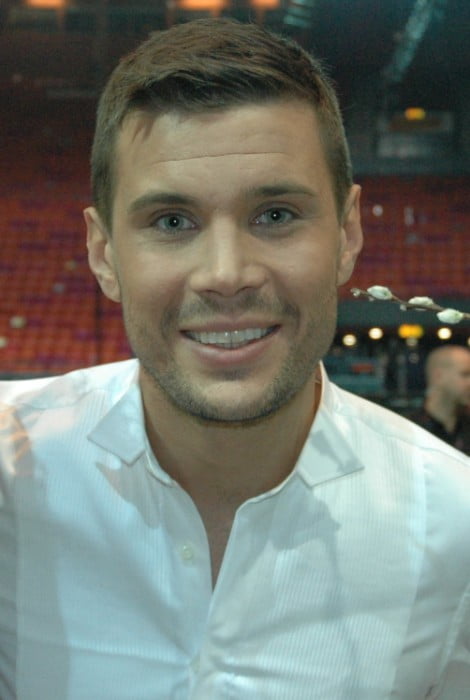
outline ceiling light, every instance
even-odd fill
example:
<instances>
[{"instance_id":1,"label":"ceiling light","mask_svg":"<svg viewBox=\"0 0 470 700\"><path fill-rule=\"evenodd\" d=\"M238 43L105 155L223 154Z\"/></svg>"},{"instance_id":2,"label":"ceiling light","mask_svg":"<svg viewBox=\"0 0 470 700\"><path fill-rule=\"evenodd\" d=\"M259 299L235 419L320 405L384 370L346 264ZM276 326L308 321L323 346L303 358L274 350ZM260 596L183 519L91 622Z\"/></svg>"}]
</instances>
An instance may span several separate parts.
<instances>
[{"instance_id":1,"label":"ceiling light","mask_svg":"<svg viewBox=\"0 0 470 700\"><path fill-rule=\"evenodd\" d=\"M382 338L384 334L382 329L378 327L374 327L369 330L368 335L372 340L378 340Z\"/></svg>"},{"instance_id":2,"label":"ceiling light","mask_svg":"<svg viewBox=\"0 0 470 700\"><path fill-rule=\"evenodd\" d=\"M342 339L342 342L344 346L350 347L355 346L357 343L357 338L354 334L350 333L352 334L345 334Z\"/></svg>"},{"instance_id":3,"label":"ceiling light","mask_svg":"<svg viewBox=\"0 0 470 700\"><path fill-rule=\"evenodd\" d=\"M437 330L437 335L439 339L443 340L447 340L451 338L452 336L452 331L450 328L446 327L442 327Z\"/></svg>"}]
</instances>

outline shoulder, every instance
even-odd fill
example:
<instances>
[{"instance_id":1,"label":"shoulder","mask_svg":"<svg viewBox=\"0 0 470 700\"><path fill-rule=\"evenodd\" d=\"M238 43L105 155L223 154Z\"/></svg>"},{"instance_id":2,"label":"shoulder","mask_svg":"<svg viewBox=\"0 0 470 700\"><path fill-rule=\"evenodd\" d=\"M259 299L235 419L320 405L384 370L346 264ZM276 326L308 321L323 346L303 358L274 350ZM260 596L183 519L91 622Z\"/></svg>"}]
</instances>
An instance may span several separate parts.
<instances>
[{"instance_id":1,"label":"shoulder","mask_svg":"<svg viewBox=\"0 0 470 700\"><path fill-rule=\"evenodd\" d=\"M4 474L5 481L10 481L20 474L39 474L38 468L46 471L64 464L70 464L76 456L82 455L88 444L86 437L97 424L137 383L138 364L135 359L75 371L55 377L0 382L0 483Z\"/></svg>"},{"instance_id":2,"label":"shoulder","mask_svg":"<svg viewBox=\"0 0 470 700\"><path fill-rule=\"evenodd\" d=\"M136 359L74 371L60 376L44 378L7 381L0 382L0 462L16 459L20 453L29 452L41 446L47 451L52 444L78 439L80 435L87 434L96 424L120 399L137 381L138 365Z\"/></svg>"},{"instance_id":3,"label":"shoulder","mask_svg":"<svg viewBox=\"0 0 470 700\"><path fill-rule=\"evenodd\" d=\"M425 512L438 526L448 520L451 513L453 522L459 518L463 528L470 528L470 458L418 425L381 406L330 384L329 410L330 414L349 444L356 457L364 468L364 472L377 483L389 483L388 489L394 488L413 503L419 501L426 504Z\"/></svg>"},{"instance_id":4,"label":"shoulder","mask_svg":"<svg viewBox=\"0 0 470 700\"><path fill-rule=\"evenodd\" d=\"M331 385L330 414L351 447L356 459L361 463L364 482L375 500L379 499L380 506L392 510L414 527L424 528L430 541L458 578L460 570L466 572L467 580L470 569L470 550L467 545L470 526L470 458L425 430L420 426L381 406Z\"/></svg>"},{"instance_id":5,"label":"shoulder","mask_svg":"<svg viewBox=\"0 0 470 700\"><path fill-rule=\"evenodd\" d=\"M24 412L30 410L43 411L61 409L75 405L91 393L103 393L111 395L118 395L135 377L137 370L137 361L132 359L121 362L113 363L76 370L66 374L58 376L14 380L0 381L0 413L8 412L12 410Z\"/></svg>"},{"instance_id":6,"label":"shoulder","mask_svg":"<svg viewBox=\"0 0 470 700\"><path fill-rule=\"evenodd\" d=\"M415 464L422 462L453 465L458 471L462 468L470 480L470 459L414 422L380 405L351 393L331 384L331 402L337 415L343 418L359 436L364 436L375 445L382 445L382 453L384 458L389 454L386 450L392 450L396 460L401 457L406 463L411 461Z\"/></svg>"}]
</instances>

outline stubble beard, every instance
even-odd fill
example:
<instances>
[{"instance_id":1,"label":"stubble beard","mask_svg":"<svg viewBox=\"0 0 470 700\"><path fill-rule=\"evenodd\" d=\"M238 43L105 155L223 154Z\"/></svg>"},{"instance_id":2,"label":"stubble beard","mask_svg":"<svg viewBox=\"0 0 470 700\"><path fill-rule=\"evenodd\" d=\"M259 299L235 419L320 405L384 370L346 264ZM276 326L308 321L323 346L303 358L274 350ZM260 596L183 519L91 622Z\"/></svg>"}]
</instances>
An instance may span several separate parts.
<instances>
[{"instance_id":1,"label":"stubble beard","mask_svg":"<svg viewBox=\"0 0 470 700\"><path fill-rule=\"evenodd\" d=\"M177 411L202 423L217 424L229 427L254 424L267 419L289 404L314 375L317 365L329 350L335 334L337 315L337 290L334 286L322 299L312 313L302 337L292 342L290 349L278 373L260 397L248 404L240 401L231 405L220 405L217 400L213 401L198 389L191 377L173 362L169 362L169 356L159 358L155 338L146 325L133 321L137 317L123 301L124 322L128 339L134 354L140 362L141 368L159 395L168 400ZM220 377L220 382L242 382L247 370L227 370ZM299 312L286 304L282 306L291 322L300 318ZM163 331L160 337L166 338L165 328L173 327L174 314L170 314L162 324Z\"/></svg>"}]
</instances>

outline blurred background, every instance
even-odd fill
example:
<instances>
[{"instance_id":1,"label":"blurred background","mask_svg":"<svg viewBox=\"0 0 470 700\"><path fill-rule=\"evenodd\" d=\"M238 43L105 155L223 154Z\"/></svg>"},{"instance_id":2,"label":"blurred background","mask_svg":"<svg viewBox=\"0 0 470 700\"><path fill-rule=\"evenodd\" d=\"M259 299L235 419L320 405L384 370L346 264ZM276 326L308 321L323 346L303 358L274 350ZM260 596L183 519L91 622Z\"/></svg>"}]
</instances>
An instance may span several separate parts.
<instances>
[{"instance_id":1,"label":"blurred background","mask_svg":"<svg viewBox=\"0 0 470 700\"><path fill-rule=\"evenodd\" d=\"M424 386L423 361L430 349L447 342L470 346L470 322L446 327L430 312L402 312L397 304L353 298L350 288L388 285L401 299L427 295L443 306L470 312L470 1L465 0L0 0L0 98L2 119L0 189L0 377L40 376L129 357L130 353L123 333L119 307L103 298L87 267L82 209L90 203L88 163L97 95L119 57L134 48L150 31L208 15L232 16L244 21L257 22L292 37L323 60L337 85L352 153L356 181L363 186L363 220L366 245L351 283L341 290L338 332L325 364L338 384L405 414L421 401Z\"/></svg>"}]
</instances>

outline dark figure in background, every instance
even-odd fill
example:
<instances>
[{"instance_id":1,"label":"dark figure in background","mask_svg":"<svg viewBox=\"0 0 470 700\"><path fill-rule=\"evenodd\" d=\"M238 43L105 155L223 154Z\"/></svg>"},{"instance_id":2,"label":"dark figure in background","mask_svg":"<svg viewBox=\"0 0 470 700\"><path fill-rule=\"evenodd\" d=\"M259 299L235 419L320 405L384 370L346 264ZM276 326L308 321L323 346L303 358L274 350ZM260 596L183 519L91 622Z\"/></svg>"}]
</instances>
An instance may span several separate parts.
<instances>
[{"instance_id":1,"label":"dark figure in background","mask_svg":"<svg viewBox=\"0 0 470 700\"><path fill-rule=\"evenodd\" d=\"M470 350L462 346L454 345L445 345L434 350L428 355L425 366L426 380L426 391L424 403L421 410L411 415L410 419L417 423L441 439L470 456Z\"/></svg>"},{"instance_id":2,"label":"dark figure in background","mask_svg":"<svg viewBox=\"0 0 470 700\"><path fill-rule=\"evenodd\" d=\"M470 473L466 457L412 423L331 384L321 362L335 334L338 286L348 282L362 243L358 186L352 183L349 156L336 95L318 62L297 45L254 26L208 19L156 33L113 72L100 102L92 158L94 205L85 210L90 265L107 297L121 304L134 359L45 379L5 382L0 387L0 697L4 700L381 700L464 700L470 687Z\"/></svg>"}]
</instances>

